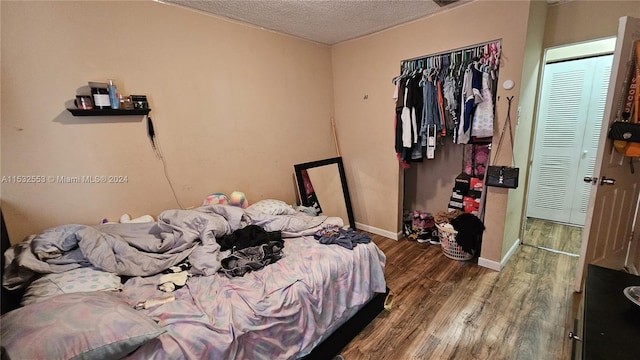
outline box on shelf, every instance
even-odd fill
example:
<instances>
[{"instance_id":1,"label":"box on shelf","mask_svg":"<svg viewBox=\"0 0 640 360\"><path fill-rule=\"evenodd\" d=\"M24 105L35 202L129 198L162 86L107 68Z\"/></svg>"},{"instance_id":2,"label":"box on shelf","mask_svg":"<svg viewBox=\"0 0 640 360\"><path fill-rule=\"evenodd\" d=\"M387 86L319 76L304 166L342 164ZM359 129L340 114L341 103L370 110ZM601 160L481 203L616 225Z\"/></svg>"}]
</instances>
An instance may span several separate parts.
<instances>
[{"instance_id":1,"label":"box on shelf","mask_svg":"<svg viewBox=\"0 0 640 360\"><path fill-rule=\"evenodd\" d=\"M454 190L458 190L462 191L466 193L470 188L471 178L472 180L471 176L464 173L460 173L455 179L454 188Z\"/></svg>"},{"instance_id":2,"label":"box on shelf","mask_svg":"<svg viewBox=\"0 0 640 360\"><path fill-rule=\"evenodd\" d=\"M478 178L472 177L474 178L470 178L470 184L469 186L470 190L481 191L479 192L483 191L484 185L482 180Z\"/></svg>"}]
</instances>

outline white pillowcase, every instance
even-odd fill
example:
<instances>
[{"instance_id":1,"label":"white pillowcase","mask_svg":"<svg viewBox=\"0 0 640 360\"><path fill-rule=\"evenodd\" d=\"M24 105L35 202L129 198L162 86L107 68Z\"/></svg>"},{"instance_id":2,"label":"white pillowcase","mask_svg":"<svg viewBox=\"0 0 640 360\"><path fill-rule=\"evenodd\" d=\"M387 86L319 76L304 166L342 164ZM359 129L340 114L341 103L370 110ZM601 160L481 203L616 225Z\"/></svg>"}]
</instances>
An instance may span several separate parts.
<instances>
[{"instance_id":1,"label":"white pillowcase","mask_svg":"<svg viewBox=\"0 0 640 360\"><path fill-rule=\"evenodd\" d=\"M121 290L122 286L120 277L112 273L102 271L92 267L82 267L61 273L46 274L33 281L28 287L21 301L22 306L39 302L54 296L67 293L86 292L102 290Z\"/></svg>"},{"instance_id":2,"label":"white pillowcase","mask_svg":"<svg viewBox=\"0 0 640 360\"><path fill-rule=\"evenodd\" d=\"M266 200L261 200L249 206L246 210L252 209L266 214L275 215L293 215L297 213L295 209L283 201L279 200L271 199L264 199Z\"/></svg>"}]
</instances>

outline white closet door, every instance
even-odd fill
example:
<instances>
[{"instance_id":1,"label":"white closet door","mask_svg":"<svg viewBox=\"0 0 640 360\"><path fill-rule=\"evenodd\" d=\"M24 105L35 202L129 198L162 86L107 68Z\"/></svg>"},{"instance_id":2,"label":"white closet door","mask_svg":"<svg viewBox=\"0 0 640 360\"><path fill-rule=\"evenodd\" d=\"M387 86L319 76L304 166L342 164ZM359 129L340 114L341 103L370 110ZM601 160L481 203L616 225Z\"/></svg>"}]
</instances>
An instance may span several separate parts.
<instances>
[{"instance_id":1,"label":"white closet door","mask_svg":"<svg viewBox=\"0 0 640 360\"><path fill-rule=\"evenodd\" d=\"M608 88L612 65L612 55L592 59L595 67L593 71L591 99L588 103L588 113L582 145L582 152L580 160L578 164L576 175L576 183L574 188L572 205L568 222L571 224L584 226L592 185L583 181L584 174L593 174L594 170L602 123L607 96Z\"/></svg>"},{"instance_id":2,"label":"white closet door","mask_svg":"<svg viewBox=\"0 0 640 360\"><path fill-rule=\"evenodd\" d=\"M534 148L534 152L526 216L583 226L590 192L590 188L581 178L594 168L595 157L602 120L603 109L611 66L611 56L598 57L550 64L545 66L543 75Z\"/></svg>"}]
</instances>

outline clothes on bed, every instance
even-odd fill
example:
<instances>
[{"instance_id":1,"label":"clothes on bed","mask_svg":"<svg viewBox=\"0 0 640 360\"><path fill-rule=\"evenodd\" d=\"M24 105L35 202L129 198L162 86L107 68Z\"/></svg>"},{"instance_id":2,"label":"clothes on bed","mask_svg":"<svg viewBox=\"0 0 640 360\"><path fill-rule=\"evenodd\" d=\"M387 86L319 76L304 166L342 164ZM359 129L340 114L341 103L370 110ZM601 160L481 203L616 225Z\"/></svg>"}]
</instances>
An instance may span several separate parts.
<instances>
[{"instance_id":1,"label":"clothes on bed","mask_svg":"<svg viewBox=\"0 0 640 360\"><path fill-rule=\"evenodd\" d=\"M250 225L256 225L268 231L281 231L283 236L300 236L314 233L316 228L331 218L324 216L311 216L301 213L293 215L271 215L227 205L210 205L188 210L171 209L160 213L157 223L145 223L105 224L93 226L81 225L64 225L48 229L10 248L5 254L7 261L2 285L11 290L26 286L36 273L58 273L82 267L93 266L104 271L127 276L146 276L157 274L187 258L191 261L193 275L213 275L221 268L220 260L229 256L228 252L220 250L220 246L215 239Z\"/></svg>"},{"instance_id":2,"label":"clothes on bed","mask_svg":"<svg viewBox=\"0 0 640 360\"><path fill-rule=\"evenodd\" d=\"M221 260L221 267L220 271L229 277L242 276L248 272L260 269L280 259L282 250L284 247L281 231L267 231L256 225L249 225L241 229L236 230L232 233L217 239L217 241L221 246L221 250L232 250L231 255Z\"/></svg>"},{"instance_id":3,"label":"clothes on bed","mask_svg":"<svg viewBox=\"0 0 640 360\"><path fill-rule=\"evenodd\" d=\"M179 288L185 285L188 279L189 275L188 271L180 271L182 272L175 273L165 274L160 277L159 282L159 290L166 292L172 292Z\"/></svg>"},{"instance_id":4,"label":"clothes on bed","mask_svg":"<svg viewBox=\"0 0 640 360\"><path fill-rule=\"evenodd\" d=\"M114 316L112 302L107 302L107 320L116 321L119 327L108 329L94 321L78 321L87 317L84 305L93 299L103 304L111 294L103 292L92 292L73 294L75 301L68 306L70 316L58 317L55 328L38 320L10 323L2 318L3 346L5 333L20 334L31 325L46 325L46 329L65 329L65 326L80 327L83 335L123 335L120 326L131 327L125 320L133 320L138 315L149 319L161 329L162 335L136 344L125 352L127 360L172 359L287 359L302 358L371 299L374 293L384 292L386 288L384 278L385 255L374 243L362 244L351 251L345 251L339 247L321 245L312 236L320 227L309 228L308 225L317 224L320 218L299 215L274 217L273 222L265 217L259 220L284 233L306 232L295 239L288 240L279 260L257 271L233 278L216 273L209 276L193 276L188 278L187 285L169 294L158 290L159 279L166 274L135 276L127 279L120 294L124 318ZM179 219L168 217L164 219L176 228L171 233L172 238L179 239L183 230ZM68 334L65 330L47 338L67 349ZM29 314L33 306L58 303L53 299L23 308ZM194 229L205 229L209 224L194 222ZM73 356L39 356L39 358L69 358ZM29 242L21 248L31 253ZM44 314L39 310L33 312L34 318ZM261 250L277 253L272 247ZM9 357L20 358L10 351ZM54 297L61 300L69 294ZM36 346L38 351L50 349ZM193 265L193 253L188 258ZM206 219L196 215L193 219ZM72 306L77 302L81 309ZM242 250L248 254L250 247Z\"/></svg>"},{"instance_id":5,"label":"clothes on bed","mask_svg":"<svg viewBox=\"0 0 640 360\"><path fill-rule=\"evenodd\" d=\"M192 274L190 273L191 265L188 259L180 263L165 270L159 280L158 285L159 290L166 292L172 292L184 286L189 278Z\"/></svg>"},{"instance_id":6,"label":"clothes on bed","mask_svg":"<svg viewBox=\"0 0 640 360\"><path fill-rule=\"evenodd\" d=\"M186 286L173 292L177 300L139 311L157 322L167 332L154 340L148 342L129 355L125 360L174 359L303 359L313 348L369 301L375 292L385 292L384 270L385 256L373 242L359 245L350 252L340 247L319 244L311 235L287 240L282 259L259 270L248 273L241 277L213 276L192 276ZM125 283L123 293L132 305L167 294L157 290L157 277L135 277Z\"/></svg>"},{"instance_id":7,"label":"clothes on bed","mask_svg":"<svg viewBox=\"0 0 640 360\"><path fill-rule=\"evenodd\" d=\"M267 231L256 225L249 225L244 228L236 230L232 233L216 239L221 248L222 251L234 249L234 251L257 246L267 244L271 241L281 241L282 239L281 231Z\"/></svg>"},{"instance_id":8,"label":"clothes on bed","mask_svg":"<svg viewBox=\"0 0 640 360\"><path fill-rule=\"evenodd\" d=\"M282 251L284 247L284 241L282 239L278 240L268 241L268 243L257 246L247 247L232 253L229 257L222 259L220 272L224 273L228 277L242 276L248 272L261 269L265 266L277 262L282 256Z\"/></svg>"},{"instance_id":9,"label":"clothes on bed","mask_svg":"<svg viewBox=\"0 0 640 360\"><path fill-rule=\"evenodd\" d=\"M371 242L371 237L365 234L359 233L352 229L346 229L333 225L328 225L314 234L314 238L322 244L336 244L351 250L360 243L367 243Z\"/></svg>"}]
</instances>

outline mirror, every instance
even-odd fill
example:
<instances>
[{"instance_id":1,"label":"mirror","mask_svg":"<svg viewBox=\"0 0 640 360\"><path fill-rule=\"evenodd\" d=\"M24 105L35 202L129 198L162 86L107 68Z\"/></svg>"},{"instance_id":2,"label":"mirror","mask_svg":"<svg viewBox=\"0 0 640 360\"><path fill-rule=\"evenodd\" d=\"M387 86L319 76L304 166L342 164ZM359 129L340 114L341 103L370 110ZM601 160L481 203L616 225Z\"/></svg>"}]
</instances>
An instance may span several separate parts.
<instances>
[{"instance_id":1,"label":"mirror","mask_svg":"<svg viewBox=\"0 0 640 360\"><path fill-rule=\"evenodd\" d=\"M300 199L303 206L315 208L319 214L327 216L333 216L342 218L346 227L356 230L342 159L341 157L327 159L294 165Z\"/></svg>"}]
</instances>

